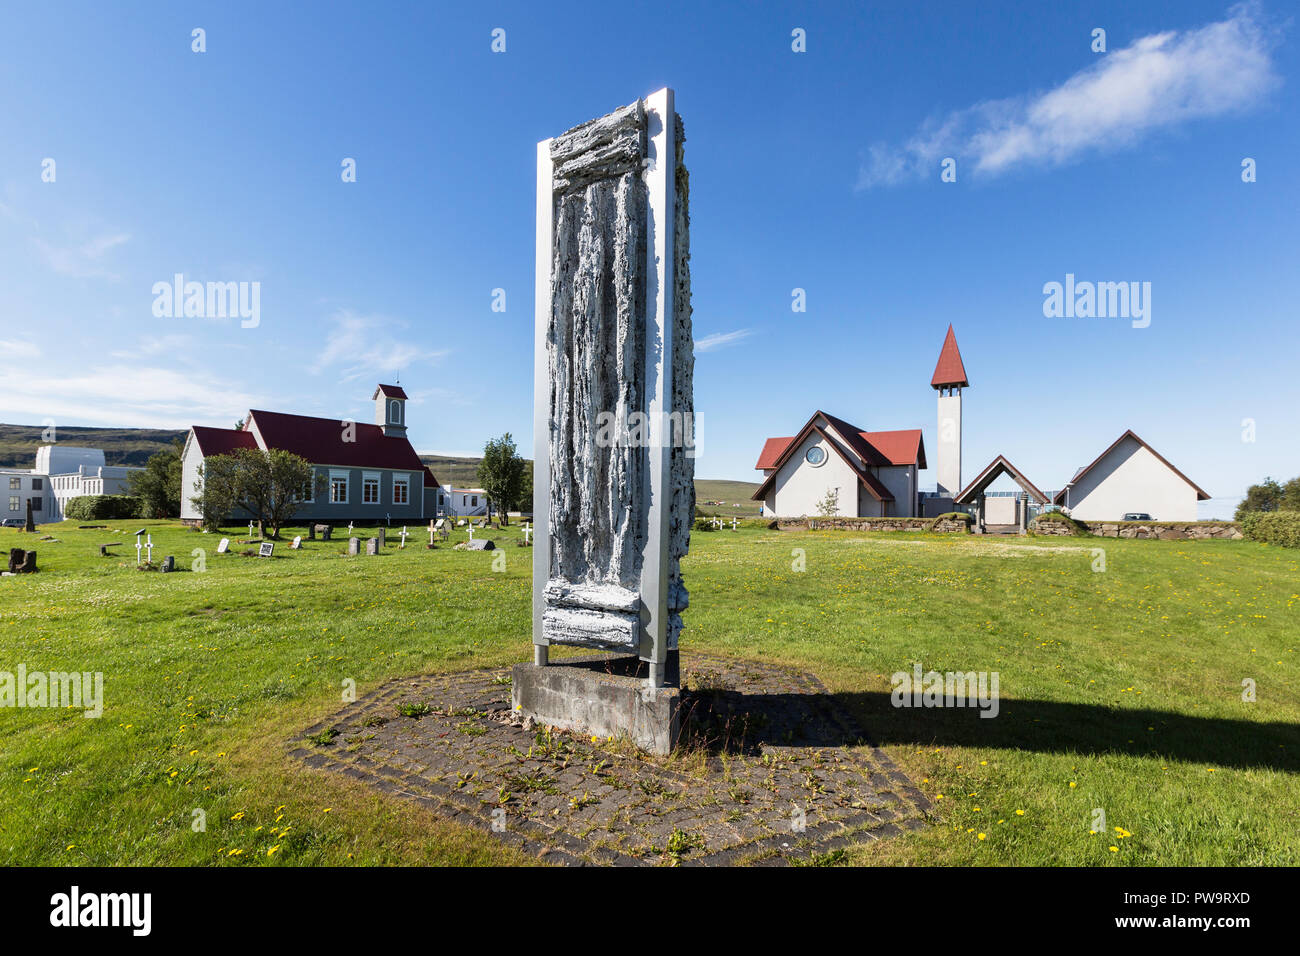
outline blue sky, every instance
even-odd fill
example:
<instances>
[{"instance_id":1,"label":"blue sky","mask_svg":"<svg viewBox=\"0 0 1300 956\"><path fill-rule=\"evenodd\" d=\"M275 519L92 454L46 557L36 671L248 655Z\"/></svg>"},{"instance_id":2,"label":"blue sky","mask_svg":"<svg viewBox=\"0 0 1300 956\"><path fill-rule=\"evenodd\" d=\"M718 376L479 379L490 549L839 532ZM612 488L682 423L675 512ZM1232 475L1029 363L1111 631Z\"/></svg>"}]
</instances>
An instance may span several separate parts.
<instances>
[{"instance_id":1,"label":"blue sky","mask_svg":"<svg viewBox=\"0 0 1300 956\"><path fill-rule=\"evenodd\" d=\"M592 5L266 4L11 4L0 44L0 422L143 426L231 425L249 407L368 420L373 384L400 376L411 396L411 436L418 450L477 454L485 440L508 430L531 453L535 142L669 84L676 89L692 180L692 263L697 341L698 475L749 479L765 436L792 433L819 407L871 429L922 427L933 455L936 421L930 377L947 325L953 322L973 386L965 393L965 478L1002 452L1043 489L1056 488L1130 427L1216 497L1221 512L1254 480L1300 474L1300 389L1295 324L1300 275L1296 25L1289 4L1178 3ZM1043 285L1070 274L1082 280L1151 282L1150 326L1136 329L1127 318L1045 318ZM155 316L153 286L179 272L191 281L260 282L260 321ZM957 182L941 182L940 163L955 158ZM506 52L491 52L492 29L505 29ZM1257 182L1242 182L1243 158L1256 160ZM791 311L793 289L806 290L807 312ZM356 183L340 179L345 157L356 159ZM1106 53L1092 52L1094 28L1106 30ZM806 30L806 53L791 50L794 29ZM206 53L190 49L196 27L205 30ZM491 311L496 288L505 289L506 312ZM54 159L55 182L42 182L43 160Z\"/></svg>"}]
</instances>

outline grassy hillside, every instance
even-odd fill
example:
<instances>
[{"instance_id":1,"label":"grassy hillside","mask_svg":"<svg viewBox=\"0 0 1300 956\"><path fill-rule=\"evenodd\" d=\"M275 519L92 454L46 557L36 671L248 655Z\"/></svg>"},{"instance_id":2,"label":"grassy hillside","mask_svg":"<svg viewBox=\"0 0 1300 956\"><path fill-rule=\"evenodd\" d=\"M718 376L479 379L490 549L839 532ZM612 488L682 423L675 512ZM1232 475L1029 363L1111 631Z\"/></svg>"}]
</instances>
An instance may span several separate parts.
<instances>
[{"instance_id":1,"label":"grassy hillside","mask_svg":"<svg viewBox=\"0 0 1300 956\"><path fill-rule=\"evenodd\" d=\"M103 449L107 465L124 465L143 466L151 455L170 447L173 440L185 441L186 432L181 430L118 428L58 427L55 436L59 443L71 446L83 446ZM43 426L0 424L0 467L32 468L37 448L50 442L42 439Z\"/></svg>"}]
</instances>

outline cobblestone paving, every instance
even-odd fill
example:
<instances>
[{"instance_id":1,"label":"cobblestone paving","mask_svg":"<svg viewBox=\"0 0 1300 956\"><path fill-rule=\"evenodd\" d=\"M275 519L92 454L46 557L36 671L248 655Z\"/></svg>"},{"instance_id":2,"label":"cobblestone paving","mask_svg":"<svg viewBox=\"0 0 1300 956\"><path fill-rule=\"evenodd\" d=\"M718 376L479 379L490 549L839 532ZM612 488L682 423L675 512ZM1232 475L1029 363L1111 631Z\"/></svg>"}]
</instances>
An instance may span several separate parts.
<instances>
[{"instance_id":1,"label":"cobblestone paving","mask_svg":"<svg viewBox=\"0 0 1300 956\"><path fill-rule=\"evenodd\" d=\"M394 680L294 739L292 754L313 768L342 773L393 795L416 801L448 818L487 830L547 862L562 864L695 865L808 862L850 845L878 840L926 825L932 806L885 754L868 743L860 727L812 675L768 664L683 652L681 662L688 733L682 747L670 757L648 757L624 741L597 740L523 725L510 709L509 672L483 670Z\"/></svg>"}]
</instances>

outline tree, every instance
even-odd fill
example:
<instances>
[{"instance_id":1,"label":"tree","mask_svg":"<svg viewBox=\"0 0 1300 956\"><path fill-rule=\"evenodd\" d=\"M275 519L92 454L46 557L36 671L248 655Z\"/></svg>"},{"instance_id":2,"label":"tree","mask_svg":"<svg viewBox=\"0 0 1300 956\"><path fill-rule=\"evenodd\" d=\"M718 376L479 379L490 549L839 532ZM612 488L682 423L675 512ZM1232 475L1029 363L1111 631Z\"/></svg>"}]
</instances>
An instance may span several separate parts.
<instances>
[{"instance_id":1,"label":"tree","mask_svg":"<svg viewBox=\"0 0 1300 956\"><path fill-rule=\"evenodd\" d=\"M489 440L485 445L483 458L480 462L477 475L479 482L489 497L489 518L494 503L503 524L508 524L508 509L519 500L525 474L526 462L517 453L517 447L510 433L506 433L498 439Z\"/></svg>"},{"instance_id":2,"label":"tree","mask_svg":"<svg viewBox=\"0 0 1300 956\"><path fill-rule=\"evenodd\" d=\"M828 488L825 497L818 502L817 506L818 514L823 517L835 517L838 513L838 508L839 488Z\"/></svg>"},{"instance_id":3,"label":"tree","mask_svg":"<svg viewBox=\"0 0 1300 956\"><path fill-rule=\"evenodd\" d=\"M1300 511L1300 476L1290 480L1283 485L1277 510L1288 511Z\"/></svg>"},{"instance_id":4,"label":"tree","mask_svg":"<svg viewBox=\"0 0 1300 956\"><path fill-rule=\"evenodd\" d=\"M195 482L194 490L199 493L191 499L192 504L200 511L203 527L213 532L219 530L221 524L234 510L238 501L239 462L233 455L218 454L207 457L199 467L199 480Z\"/></svg>"},{"instance_id":5,"label":"tree","mask_svg":"<svg viewBox=\"0 0 1300 956\"><path fill-rule=\"evenodd\" d=\"M1236 520L1241 520L1246 514L1254 512L1270 512L1278 510L1283 498L1283 488L1275 480L1266 477L1263 483L1250 486L1245 497L1238 505L1234 516ZM1289 482L1288 487L1293 483Z\"/></svg>"},{"instance_id":6,"label":"tree","mask_svg":"<svg viewBox=\"0 0 1300 956\"><path fill-rule=\"evenodd\" d=\"M264 536L269 525L271 538L278 537L280 528L292 518L301 502L312 492L324 493L325 477L317 475L313 486L313 467L304 458L280 449L240 448L231 455L214 455L207 458L202 469L201 495L192 500L202 513L205 526L213 528L240 507L257 521L259 535Z\"/></svg>"},{"instance_id":7,"label":"tree","mask_svg":"<svg viewBox=\"0 0 1300 956\"><path fill-rule=\"evenodd\" d=\"M179 517L180 513L182 490L182 461L183 445L177 440L171 448L154 454L148 459L144 470L132 472L128 478L128 490L130 494L141 499L141 518L166 518Z\"/></svg>"}]
</instances>

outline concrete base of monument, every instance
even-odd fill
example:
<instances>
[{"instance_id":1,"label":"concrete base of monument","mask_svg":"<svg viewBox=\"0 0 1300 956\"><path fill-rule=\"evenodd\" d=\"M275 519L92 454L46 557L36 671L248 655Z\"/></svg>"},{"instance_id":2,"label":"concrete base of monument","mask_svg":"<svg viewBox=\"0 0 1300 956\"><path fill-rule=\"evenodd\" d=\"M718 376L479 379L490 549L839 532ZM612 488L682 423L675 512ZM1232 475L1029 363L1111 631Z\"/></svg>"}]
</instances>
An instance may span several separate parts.
<instances>
[{"instance_id":1,"label":"concrete base of monument","mask_svg":"<svg viewBox=\"0 0 1300 956\"><path fill-rule=\"evenodd\" d=\"M532 663L516 664L512 670L512 704L517 714L543 724L601 738L627 738L646 752L663 755L670 753L680 737L681 707L678 654L672 651L667 662L665 686L652 687L647 683L648 665L635 656L605 654L555 660L543 667Z\"/></svg>"}]
</instances>

